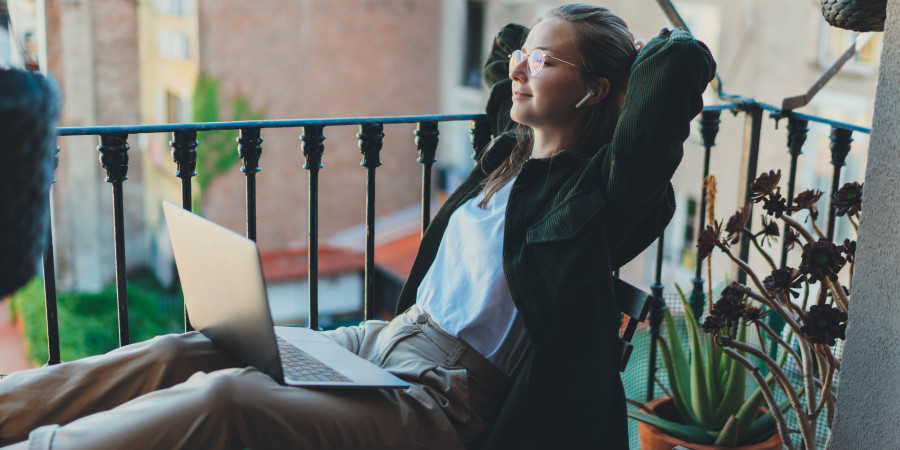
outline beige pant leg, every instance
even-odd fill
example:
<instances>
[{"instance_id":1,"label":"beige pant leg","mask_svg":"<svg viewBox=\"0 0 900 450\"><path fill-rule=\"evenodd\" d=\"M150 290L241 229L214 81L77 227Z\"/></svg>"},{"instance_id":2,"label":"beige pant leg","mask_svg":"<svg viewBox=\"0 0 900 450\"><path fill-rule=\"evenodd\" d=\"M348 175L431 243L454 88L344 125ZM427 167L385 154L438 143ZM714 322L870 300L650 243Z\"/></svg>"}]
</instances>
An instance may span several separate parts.
<instances>
[{"instance_id":1,"label":"beige pant leg","mask_svg":"<svg viewBox=\"0 0 900 450\"><path fill-rule=\"evenodd\" d=\"M51 424L65 424L84 416L113 408L134 398L155 390L169 387L182 382L198 371L213 371L237 365L237 361L217 348L201 334L195 333L160 336L147 341L126 346L101 355L61 364L14 373L0 381L0 446L27 439L30 431L39 426Z\"/></svg>"},{"instance_id":2,"label":"beige pant leg","mask_svg":"<svg viewBox=\"0 0 900 450\"><path fill-rule=\"evenodd\" d=\"M180 385L148 394L109 411L88 416L62 427L44 427L31 434L31 449L189 449L193 448L216 449L242 448L261 449L318 449L463 448L453 428L444 418L439 405L419 386L404 390L353 390L311 389L281 386L265 375L251 368L227 369L209 374L199 373Z\"/></svg>"}]
</instances>

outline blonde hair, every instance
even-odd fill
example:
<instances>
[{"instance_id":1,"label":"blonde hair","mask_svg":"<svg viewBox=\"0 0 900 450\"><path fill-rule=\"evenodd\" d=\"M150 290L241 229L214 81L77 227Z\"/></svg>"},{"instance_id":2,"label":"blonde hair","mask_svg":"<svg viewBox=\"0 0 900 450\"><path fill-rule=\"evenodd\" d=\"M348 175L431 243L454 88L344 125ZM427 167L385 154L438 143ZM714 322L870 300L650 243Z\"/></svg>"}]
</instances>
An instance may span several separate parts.
<instances>
[{"instance_id":1,"label":"blonde hair","mask_svg":"<svg viewBox=\"0 0 900 450\"><path fill-rule=\"evenodd\" d=\"M632 65L642 44L635 41L635 35L629 31L623 19L603 7L581 4L568 4L550 10L538 18L535 24L550 18L560 18L572 27L575 46L581 56L580 65L582 77L586 83L598 78L605 78L609 83L609 91L606 97L596 105L590 106L590 113L582 126L582 134L574 137L573 143L583 148L597 149L611 141L617 120L622 108ZM478 205L484 208L491 196L517 175L523 163L530 157L533 146L533 136L531 128L520 124L517 130L517 142L510 155L500 166L489 174L484 186L485 197Z\"/></svg>"}]
</instances>

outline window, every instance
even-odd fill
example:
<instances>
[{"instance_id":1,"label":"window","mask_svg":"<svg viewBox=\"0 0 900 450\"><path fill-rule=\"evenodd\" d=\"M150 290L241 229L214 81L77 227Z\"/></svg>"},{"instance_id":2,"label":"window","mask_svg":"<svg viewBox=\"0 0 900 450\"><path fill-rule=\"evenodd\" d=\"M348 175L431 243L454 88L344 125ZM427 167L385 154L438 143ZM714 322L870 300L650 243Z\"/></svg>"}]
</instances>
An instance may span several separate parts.
<instances>
[{"instance_id":1,"label":"window","mask_svg":"<svg viewBox=\"0 0 900 450\"><path fill-rule=\"evenodd\" d=\"M463 70L461 80L462 85L476 88L481 86L482 71L484 56L482 48L485 10L485 5L483 1L473 0L466 1L466 27L463 60Z\"/></svg>"},{"instance_id":2,"label":"window","mask_svg":"<svg viewBox=\"0 0 900 450\"><path fill-rule=\"evenodd\" d=\"M829 67L844 53L857 38L858 33L833 27L822 21L821 25L817 60L820 66ZM840 71L864 75L874 73L877 68L881 36L881 32L871 36L844 66Z\"/></svg>"},{"instance_id":3,"label":"window","mask_svg":"<svg viewBox=\"0 0 900 450\"><path fill-rule=\"evenodd\" d=\"M189 38L187 34L178 30L162 29L157 32L157 51L160 57L168 59L173 59L180 60L189 59Z\"/></svg>"},{"instance_id":4,"label":"window","mask_svg":"<svg viewBox=\"0 0 900 450\"><path fill-rule=\"evenodd\" d=\"M158 13L184 17L192 15L194 4L194 0L152 0L152 6L153 10Z\"/></svg>"},{"instance_id":5,"label":"window","mask_svg":"<svg viewBox=\"0 0 900 450\"><path fill-rule=\"evenodd\" d=\"M166 91L165 96L165 119L166 123L178 123L180 116L179 112L180 106L180 101L178 96L169 91Z\"/></svg>"}]
</instances>

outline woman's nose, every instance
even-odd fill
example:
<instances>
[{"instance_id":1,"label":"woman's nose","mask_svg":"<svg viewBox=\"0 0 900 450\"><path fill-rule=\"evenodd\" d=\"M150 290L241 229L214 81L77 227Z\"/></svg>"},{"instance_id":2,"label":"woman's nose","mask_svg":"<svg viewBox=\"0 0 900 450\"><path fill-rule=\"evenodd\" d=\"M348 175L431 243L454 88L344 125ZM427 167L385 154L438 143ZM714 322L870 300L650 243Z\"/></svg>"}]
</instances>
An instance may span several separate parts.
<instances>
[{"instance_id":1,"label":"woman's nose","mask_svg":"<svg viewBox=\"0 0 900 450\"><path fill-rule=\"evenodd\" d=\"M525 68L528 60L524 59L516 65L511 65L509 73L509 78L514 81L520 82L524 82L527 78L527 76Z\"/></svg>"}]
</instances>

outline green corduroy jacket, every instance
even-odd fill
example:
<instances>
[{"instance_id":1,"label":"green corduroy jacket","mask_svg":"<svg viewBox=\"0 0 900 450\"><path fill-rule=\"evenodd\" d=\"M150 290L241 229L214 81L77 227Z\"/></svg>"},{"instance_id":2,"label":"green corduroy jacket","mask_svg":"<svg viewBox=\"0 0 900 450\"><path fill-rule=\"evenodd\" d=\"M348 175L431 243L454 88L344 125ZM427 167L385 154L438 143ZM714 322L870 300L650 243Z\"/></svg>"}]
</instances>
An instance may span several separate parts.
<instances>
[{"instance_id":1,"label":"green corduroy jacket","mask_svg":"<svg viewBox=\"0 0 900 450\"><path fill-rule=\"evenodd\" d=\"M611 142L601 147L590 157L580 158L564 152L550 158L526 160L511 190L506 215L502 258L504 272L514 302L522 318L531 344L524 365L518 374L489 436L481 444L481 448L628 448L628 439L623 387L618 370L618 315L612 294L611 271L637 256L662 232L674 213L675 203L670 179L681 159L691 120L703 109L701 95L715 74L715 63L706 46L682 30L664 31L644 47L633 64L625 103ZM409 277L402 290L397 307L398 314L415 303L417 289L433 261L452 212L479 193L486 176L508 156L515 142L514 123L510 120L511 94L507 56L523 43L529 29L512 23L499 32L485 67L485 80L491 89L487 110L495 138L487 147L471 173L441 207L425 233Z\"/></svg>"}]
</instances>

